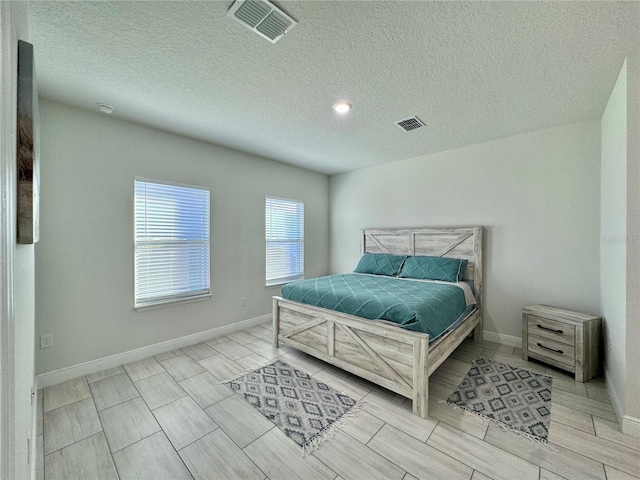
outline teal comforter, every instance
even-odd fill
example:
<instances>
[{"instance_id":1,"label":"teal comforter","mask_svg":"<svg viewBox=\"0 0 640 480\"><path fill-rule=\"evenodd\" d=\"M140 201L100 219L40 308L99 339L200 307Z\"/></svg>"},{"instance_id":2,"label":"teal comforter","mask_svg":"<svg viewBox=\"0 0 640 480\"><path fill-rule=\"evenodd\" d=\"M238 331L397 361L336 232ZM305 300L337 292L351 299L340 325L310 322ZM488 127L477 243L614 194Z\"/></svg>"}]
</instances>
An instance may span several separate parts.
<instances>
[{"instance_id":1,"label":"teal comforter","mask_svg":"<svg viewBox=\"0 0 640 480\"><path fill-rule=\"evenodd\" d=\"M281 291L284 298L368 319L380 319L398 323L402 328L429 334L431 341L446 331L469 311L463 290L455 284L436 283L383 276L359 274L343 274L298 281L285 285Z\"/></svg>"}]
</instances>

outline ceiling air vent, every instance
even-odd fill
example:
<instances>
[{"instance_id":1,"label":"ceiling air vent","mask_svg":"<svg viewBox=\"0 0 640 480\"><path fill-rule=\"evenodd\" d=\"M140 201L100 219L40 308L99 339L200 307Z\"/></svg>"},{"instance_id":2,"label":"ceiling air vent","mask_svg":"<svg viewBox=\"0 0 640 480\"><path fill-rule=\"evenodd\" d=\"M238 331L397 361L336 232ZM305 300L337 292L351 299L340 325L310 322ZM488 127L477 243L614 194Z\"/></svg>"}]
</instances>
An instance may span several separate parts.
<instances>
[{"instance_id":1,"label":"ceiling air vent","mask_svg":"<svg viewBox=\"0 0 640 480\"><path fill-rule=\"evenodd\" d=\"M400 128L407 132L421 128L426 126L419 118L414 116L394 123Z\"/></svg>"},{"instance_id":2,"label":"ceiling air vent","mask_svg":"<svg viewBox=\"0 0 640 480\"><path fill-rule=\"evenodd\" d=\"M251 30L273 43L277 41L290 31L297 23L296 21L270 2L265 0L237 0L231 7L227 15Z\"/></svg>"}]
</instances>

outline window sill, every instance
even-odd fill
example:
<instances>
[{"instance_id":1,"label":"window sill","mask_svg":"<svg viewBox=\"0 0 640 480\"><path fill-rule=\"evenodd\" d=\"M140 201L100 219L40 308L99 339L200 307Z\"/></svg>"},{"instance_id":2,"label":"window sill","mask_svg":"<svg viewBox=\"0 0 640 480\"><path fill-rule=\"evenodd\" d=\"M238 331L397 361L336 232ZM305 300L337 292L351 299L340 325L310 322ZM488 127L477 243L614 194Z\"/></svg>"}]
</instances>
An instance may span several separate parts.
<instances>
[{"instance_id":1,"label":"window sill","mask_svg":"<svg viewBox=\"0 0 640 480\"><path fill-rule=\"evenodd\" d=\"M300 280L304 280L304 277L288 280L277 281L273 283L268 283L266 284L266 288L271 288L280 287L287 284L295 282Z\"/></svg>"},{"instance_id":2,"label":"window sill","mask_svg":"<svg viewBox=\"0 0 640 480\"><path fill-rule=\"evenodd\" d=\"M204 301L211 299L211 294L204 294L196 296L187 298L172 300L161 301L156 303L142 305L133 307L135 310L139 312L148 310L152 310L162 308L183 304Z\"/></svg>"}]
</instances>

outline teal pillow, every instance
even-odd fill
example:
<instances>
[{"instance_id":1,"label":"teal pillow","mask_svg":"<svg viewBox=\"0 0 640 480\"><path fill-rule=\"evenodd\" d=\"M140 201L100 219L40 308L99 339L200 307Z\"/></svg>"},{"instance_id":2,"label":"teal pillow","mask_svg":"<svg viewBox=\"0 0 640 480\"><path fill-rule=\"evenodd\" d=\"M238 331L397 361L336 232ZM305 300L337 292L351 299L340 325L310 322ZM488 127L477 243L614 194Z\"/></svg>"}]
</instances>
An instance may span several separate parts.
<instances>
[{"instance_id":1,"label":"teal pillow","mask_svg":"<svg viewBox=\"0 0 640 480\"><path fill-rule=\"evenodd\" d=\"M406 259L399 274L400 278L408 278L454 282L458 282L462 275L466 266L466 262L461 259L443 257L421 256L414 256Z\"/></svg>"},{"instance_id":2,"label":"teal pillow","mask_svg":"<svg viewBox=\"0 0 640 480\"><path fill-rule=\"evenodd\" d=\"M376 254L364 253L354 271L356 273L365 273L378 275L397 276L403 263L407 257L406 256L389 254Z\"/></svg>"}]
</instances>

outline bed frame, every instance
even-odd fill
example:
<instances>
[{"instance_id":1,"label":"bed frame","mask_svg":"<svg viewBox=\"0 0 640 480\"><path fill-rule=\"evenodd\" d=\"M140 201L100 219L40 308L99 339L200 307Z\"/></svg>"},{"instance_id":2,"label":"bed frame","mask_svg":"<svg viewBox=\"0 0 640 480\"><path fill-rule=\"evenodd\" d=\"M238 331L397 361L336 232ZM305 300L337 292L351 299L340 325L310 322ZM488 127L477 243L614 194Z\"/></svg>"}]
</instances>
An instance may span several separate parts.
<instances>
[{"instance_id":1,"label":"bed frame","mask_svg":"<svg viewBox=\"0 0 640 480\"><path fill-rule=\"evenodd\" d=\"M483 227L447 227L442 228L382 229L361 229L361 252L441 256L468 259L468 264L463 276L464 280L473 282L478 306L460 325L430 345L428 334L406 330L380 321L374 321L273 296L273 345L277 348L280 342L334 365L413 400L413 414L426 418L428 411L428 378L472 331L475 340L482 340L482 249Z\"/></svg>"}]
</instances>

